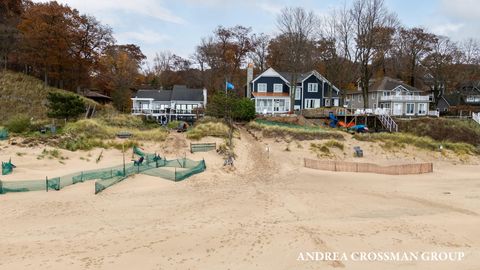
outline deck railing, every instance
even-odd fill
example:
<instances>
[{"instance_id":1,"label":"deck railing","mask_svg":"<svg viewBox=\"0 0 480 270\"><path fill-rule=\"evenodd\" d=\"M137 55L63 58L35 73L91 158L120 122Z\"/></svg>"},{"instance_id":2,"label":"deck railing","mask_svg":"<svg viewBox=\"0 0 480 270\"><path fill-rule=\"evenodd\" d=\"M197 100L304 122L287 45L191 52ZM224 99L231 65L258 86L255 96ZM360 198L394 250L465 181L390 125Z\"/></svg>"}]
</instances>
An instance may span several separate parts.
<instances>
[{"instance_id":1,"label":"deck railing","mask_svg":"<svg viewBox=\"0 0 480 270\"><path fill-rule=\"evenodd\" d=\"M381 96L380 99L382 101L426 101L426 102L430 101L430 96L407 96L409 95L403 96L398 96L392 95L394 96Z\"/></svg>"},{"instance_id":2,"label":"deck railing","mask_svg":"<svg viewBox=\"0 0 480 270\"><path fill-rule=\"evenodd\" d=\"M472 113L472 119L479 124L480 124L480 112L478 113Z\"/></svg>"}]
</instances>

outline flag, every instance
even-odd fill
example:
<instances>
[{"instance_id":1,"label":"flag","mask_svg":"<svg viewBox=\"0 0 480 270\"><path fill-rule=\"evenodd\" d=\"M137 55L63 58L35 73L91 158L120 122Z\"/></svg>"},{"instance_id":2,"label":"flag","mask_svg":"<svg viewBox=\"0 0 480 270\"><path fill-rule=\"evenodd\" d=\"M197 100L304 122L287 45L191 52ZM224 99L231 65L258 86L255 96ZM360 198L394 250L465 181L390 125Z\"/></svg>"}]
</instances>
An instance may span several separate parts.
<instances>
[{"instance_id":1,"label":"flag","mask_svg":"<svg viewBox=\"0 0 480 270\"><path fill-rule=\"evenodd\" d=\"M231 90L235 89L235 87L232 83L228 82L226 82L226 88L227 90Z\"/></svg>"}]
</instances>

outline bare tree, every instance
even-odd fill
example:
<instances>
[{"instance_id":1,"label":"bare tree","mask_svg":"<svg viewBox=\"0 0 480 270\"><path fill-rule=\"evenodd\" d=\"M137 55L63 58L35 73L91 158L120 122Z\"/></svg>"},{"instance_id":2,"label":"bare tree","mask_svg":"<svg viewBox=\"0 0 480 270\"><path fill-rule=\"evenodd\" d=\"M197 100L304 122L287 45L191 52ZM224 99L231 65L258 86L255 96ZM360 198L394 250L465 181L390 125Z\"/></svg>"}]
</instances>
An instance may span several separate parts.
<instances>
[{"instance_id":1,"label":"bare tree","mask_svg":"<svg viewBox=\"0 0 480 270\"><path fill-rule=\"evenodd\" d=\"M479 65L480 63L480 44L478 40L471 38L465 40L460 43L459 48L461 50L462 54L462 61L464 64L475 65Z\"/></svg>"},{"instance_id":2,"label":"bare tree","mask_svg":"<svg viewBox=\"0 0 480 270\"><path fill-rule=\"evenodd\" d=\"M397 21L396 16L388 11L383 0L356 0L353 5L350 11L354 28L356 47L355 58L355 62L359 64L360 72L360 84L362 91L364 103L364 107L368 109L368 93L370 80L373 74L372 69L372 61L377 44L378 30L393 24L391 22Z\"/></svg>"},{"instance_id":3,"label":"bare tree","mask_svg":"<svg viewBox=\"0 0 480 270\"><path fill-rule=\"evenodd\" d=\"M289 53L284 54L287 58L287 63L286 67L291 74L290 83L291 90L290 93L290 107L292 112L294 110L295 96L298 75L307 69L312 67L308 60L311 52L309 44L311 44L313 39L317 18L312 11L307 12L304 8L296 7L294 8L284 8L281 13L277 18L277 26L280 31L284 41L287 45L287 52Z\"/></svg>"},{"instance_id":4,"label":"bare tree","mask_svg":"<svg viewBox=\"0 0 480 270\"><path fill-rule=\"evenodd\" d=\"M270 43L270 37L263 33L259 33L261 34L255 34L251 37L252 43L252 51L249 53L249 57L251 61L253 61L254 65L260 69L260 71L264 71L267 67L267 63L268 47Z\"/></svg>"},{"instance_id":5,"label":"bare tree","mask_svg":"<svg viewBox=\"0 0 480 270\"><path fill-rule=\"evenodd\" d=\"M400 54L399 57L404 59L406 63L406 67L403 69L406 70L410 85L415 86L416 84L416 77L418 74L417 68L419 64L427 54L431 51L434 44L438 41L436 35L429 33L422 28L415 28L409 29L401 28L399 31L398 42Z\"/></svg>"}]
</instances>

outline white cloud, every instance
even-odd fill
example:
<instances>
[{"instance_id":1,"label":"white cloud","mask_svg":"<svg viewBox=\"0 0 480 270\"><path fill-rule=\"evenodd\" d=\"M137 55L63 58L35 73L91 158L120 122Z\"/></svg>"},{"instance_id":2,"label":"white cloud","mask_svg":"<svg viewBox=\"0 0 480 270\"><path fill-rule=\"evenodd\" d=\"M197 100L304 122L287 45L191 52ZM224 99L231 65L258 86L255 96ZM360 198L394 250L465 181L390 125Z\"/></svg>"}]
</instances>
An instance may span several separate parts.
<instances>
[{"instance_id":1,"label":"white cloud","mask_svg":"<svg viewBox=\"0 0 480 270\"><path fill-rule=\"evenodd\" d=\"M441 4L443 12L448 13L446 14L452 15L459 19L474 20L478 20L479 6L479 0L441 0Z\"/></svg>"},{"instance_id":2,"label":"white cloud","mask_svg":"<svg viewBox=\"0 0 480 270\"><path fill-rule=\"evenodd\" d=\"M452 34L456 34L461 31L459 30L465 27L463 23L445 23L443 24L438 24L431 27L431 30L435 33L439 35L448 36L452 36Z\"/></svg>"},{"instance_id":3,"label":"white cloud","mask_svg":"<svg viewBox=\"0 0 480 270\"><path fill-rule=\"evenodd\" d=\"M105 17L110 17L110 22L118 22L119 18L115 16L117 12L123 12L129 14L141 15L172 23L180 24L184 24L185 20L173 13L162 5L162 1L154 0L137 0L133 1L123 0L58 0L58 2L66 4L77 9L82 13L92 14L101 18ZM34 0L34 2L46 2L46 0Z\"/></svg>"},{"instance_id":4,"label":"white cloud","mask_svg":"<svg viewBox=\"0 0 480 270\"><path fill-rule=\"evenodd\" d=\"M119 43L137 43L151 45L157 44L172 39L167 35L163 35L155 31L144 29L139 31L135 31L123 32L115 34L115 36Z\"/></svg>"}]
</instances>

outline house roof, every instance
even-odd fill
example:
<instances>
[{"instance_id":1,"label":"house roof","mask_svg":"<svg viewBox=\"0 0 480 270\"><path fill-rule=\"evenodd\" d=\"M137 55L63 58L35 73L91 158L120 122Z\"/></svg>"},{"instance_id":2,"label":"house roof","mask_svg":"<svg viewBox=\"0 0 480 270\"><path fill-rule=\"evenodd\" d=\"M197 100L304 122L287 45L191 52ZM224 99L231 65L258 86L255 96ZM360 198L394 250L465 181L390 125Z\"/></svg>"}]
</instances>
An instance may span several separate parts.
<instances>
[{"instance_id":1,"label":"house roof","mask_svg":"<svg viewBox=\"0 0 480 270\"><path fill-rule=\"evenodd\" d=\"M140 89L142 90L138 90L135 96L135 98L148 98L152 99L156 101L170 101L172 96L172 90L150 90Z\"/></svg>"},{"instance_id":2,"label":"house roof","mask_svg":"<svg viewBox=\"0 0 480 270\"><path fill-rule=\"evenodd\" d=\"M461 104L461 96L457 94L446 94L448 95L443 95L442 98L446 101L449 106L459 106L457 105Z\"/></svg>"},{"instance_id":3,"label":"house roof","mask_svg":"<svg viewBox=\"0 0 480 270\"><path fill-rule=\"evenodd\" d=\"M101 94L95 91L90 90L88 89L84 89L82 95L88 98L95 99L101 99L112 100L112 98L106 95Z\"/></svg>"},{"instance_id":4,"label":"house roof","mask_svg":"<svg viewBox=\"0 0 480 270\"><path fill-rule=\"evenodd\" d=\"M401 81L397 79L390 78L385 76L379 80L376 80L370 85L369 90L373 91L386 90L392 90L398 87L398 86L402 86L405 88L410 91L418 91L418 92L422 91Z\"/></svg>"},{"instance_id":5,"label":"house roof","mask_svg":"<svg viewBox=\"0 0 480 270\"><path fill-rule=\"evenodd\" d=\"M299 74L297 76L297 83L301 83L307 76L311 75L311 72L307 73ZM290 81L292 77L291 77L293 73L287 72L278 72L280 75L289 81Z\"/></svg>"},{"instance_id":6,"label":"house roof","mask_svg":"<svg viewBox=\"0 0 480 270\"><path fill-rule=\"evenodd\" d=\"M203 93L203 89L194 89L188 88L184 85L175 85L172 93L171 100L180 101L203 101L204 99Z\"/></svg>"},{"instance_id":7,"label":"house roof","mask_svg":"<svg viewBox=\"0 0 480 270\"><path fill-rule=\"evenodd\" d=\"M409 91L419 92L423 92L423 91L419 89L409 85L400 80L385 76L385 77L378 79L371 79L370 82L369 88L369 92L384 91L386 90L389 91L393 90L399 86L403 87ZM362 93L362 91L360 90L351 90L346 93L349 94L355 94Z\"/></svg>"}]
</instances>

